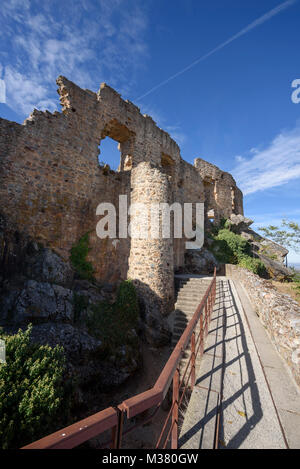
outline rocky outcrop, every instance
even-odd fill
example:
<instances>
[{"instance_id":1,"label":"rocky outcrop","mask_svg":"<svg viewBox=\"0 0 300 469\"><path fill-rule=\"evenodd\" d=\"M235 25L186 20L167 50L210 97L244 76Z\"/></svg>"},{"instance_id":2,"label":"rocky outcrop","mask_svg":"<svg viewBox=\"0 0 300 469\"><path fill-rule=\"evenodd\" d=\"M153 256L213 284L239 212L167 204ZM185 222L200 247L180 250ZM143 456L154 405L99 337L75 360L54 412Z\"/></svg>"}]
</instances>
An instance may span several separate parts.
<instances>
[{"instance_id":1,"label":"rocky outcrop","mask_svg":"<svg viewBox=\"0 0 300 469\"><path fill-rule=\"evenodd\" d=\"M260 256L260 255L264 255L269 258L283 265L285 264L286 257L289 251L287 249L271 240L263 237L250 228L240 231L241 236L243 236L246 240L250 242L253 252Z\"/></svg>"},{"instance_id":2,"label":"rocky outcrop","mask_svg":"<svg viewBox=\"0 0 300 469\"><path fill-rule=\"evenodd\" d=\"M198 250L190 250L186 252L185 257L185 264L184 268L178 269L177 273L184 273L205 274L210 274L214 272L215 267L219 270L219 264L212 252L207 249L208 248L203 247L202 249Z\"/></svg>"},{"instance_id":3,"label":"rocky outcrop","mask_svg":"<svg viewBox=\"0 0 300 469\"><path fill-rule=\"evenodd\" d=\"M156 312L153 308L146 313L145 322L143 326L145 333L145 337L147 341L151 346L156 347L160 347L165 345L169 343L172 335L169 326L166 321L162 321L160 313L158 308Z\"/></svg>"},{"instance_id":4,"label":"rocky outcrop","mask_svg":"<svg viewBox=\"0 0 300 469\"><path fill-rule=\"evenodd\" d=\"M238 234L242 232L247 230L249 226L253 223L253 220L247 218L240 214L231 214L230 218L227 221L227 227L232 231Z\"/></svg>"},{"instance_id":5,"label":"rocky outcrop","mask_svg":"<svg viewBox=\"0 0 300 469\"><path fill-rule=\"evenodd\" d=\"M227 220L226 225L230 230L240 235L250 243L253 256L260 259L264 264L268 273L268 277L280 281L289 280L292 273L289 269L285 267L285 260L289 250L268 239L263 237L250 228L250 226L253 222L252 220L241 215L232 214L229 220Z\"/></svg>"},{"instance_id":6,"label":"rocky outcrop","mask_svg":"<svg viewBox=\"0 0 300 469\"><path fill-rule=\"evenodd\" d=\"M290 269L286 268L282 263L275 260L271 258L266 255L259 252L257 255L261 260L264 264L268 273L269 278L279 281L289 281L291 278L292 273Z\"/></svg>"},{"instance_id":7,"label":"rocky outcrop","mask_svg":"<svg viewBox=\"0 0 300 469\"><path fill-rule=\"evenodd\" d=\"M7 292L2 301L1 315L4 320L13 324L24 325L30 322L67 322L72 323L74 317L73 304L73 294L72 290L67 289L59 285L42 282L38 282L35 280L27 280L21 289L15 288Z\"/></svg>"},{"instance_id":8,"label":"rocky outcrop","mask_svg":"<svg viewBox=\"0 0 300 469\"><path fill-rule=\"evenodd\" d=\"M80 387L96 380L104 386L112 386L121 384L127 378L138 368L140 360L140 340L135 330L129 331L136 339L130 339L124 346L124 351L121 344L109 357L101 340L91 333L87 326L87 318L92 307L104 301L114 303L116 296L116 285L95 283L79 279L69 263L61 258L56 252L23 235L18 236L18 244L14 233L12 239L6 234L4 248L2 252L2 276L0 280L0 326L8 332L15 332L20 328L26 328L28 324L32 323L32 340L43 345L47 344L53 347L58 344L63 347L66 355L68 372L75 378ZM0 231L0 240L5 238Z\"/></svg>"}]
</instances>

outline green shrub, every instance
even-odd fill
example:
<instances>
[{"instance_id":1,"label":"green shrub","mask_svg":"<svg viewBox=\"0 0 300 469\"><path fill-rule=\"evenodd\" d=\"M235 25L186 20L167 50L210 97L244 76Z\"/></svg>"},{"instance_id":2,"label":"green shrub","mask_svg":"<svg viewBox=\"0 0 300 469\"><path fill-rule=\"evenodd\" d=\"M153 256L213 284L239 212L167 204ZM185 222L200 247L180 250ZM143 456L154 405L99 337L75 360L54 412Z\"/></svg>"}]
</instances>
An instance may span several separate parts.
<instances>
[{"instance_id":1,"label":"green shrub","mask_svg":"<svg viewBox=\"0 0 300 469\"><path fill-rule=\"evenodd\" d=\"M1 332L0 337L5 340L6 350L6 363L0 365L0 443L2 449L17 448L36 440L59 428L59 424L68 413L69 403L63 377L65 368L65 361L63 349L58 346L54 348L31 343L30 338L32 326L30 325L25 332L20 330L15 335L7 335Z\"/></svg>"},{"instance_id":2,"label":"green shrub","mask_svg":"<svg viewBox=\"0 0 300 469\"><path fill-rule=\"evenodd\" d=\"M245 268L262 277L263 277L267 274L266 268L264 264L260 259L254 258L248 256L244 256L239 259L238 265Z\"/></svg>"},{"instance_id":3,"label":"green shrub","mask_svg":"<svg viewBox=\"0 0 300 469\"><path fill-rule=\"evenodd\" d=\"M91 307L87 320L88 329L90 334L102 340L105 349L109 352L114 352L115 348L124 345L128 342L128 333L137 326L139 313L138 301L135 288L130 280L126 280L121 283L118 292L116 301L113 305L105 301Z\"/></svg>"},{"instance_id":4,"label":"green shrub","mask_svg":"<svg viewBox=\"0 0 300 469\"><path fill-rule=\"evenodd\" d=\"M226 228L227 225L226 220L223 224L224 228L219 229L213 238L213 243L211 248L215 256L219 262L224 263L237 264L249 270L262 277L265 277L267 272L264 263L259 259L251 257L251 246L249 242L240 235L238 235Z\"/></svg>"},{"instance_id":5,"label":"green shrub","mask_svg":"<svg viewBox=\"0 0 300 469\"><path fill-rule=\"evenodd\" d=\"M93 280L94 271L91 263L86 260L86 258L90 249L89 246L89 233L87 233L79 239L78 243L71 248L71 253L70 258L72 265L77 273L81 278L89 280Z\"/></svg>"},{"instance_id":6,"label":"green shrub","mask_svg":"<svg viewBox=\"0 0 300 469\"><path fill-rule=\"evenodd\" d=\"M116 305L117 310L119 310L122 320L126 322L129 327L136 325L138 319L139 313L139 308L136 290L131 280L126 280L121 283L119 287L117 296Z\"/></svg>"},{"instance_id":7,"label":"green shrub","mask_svg":"<svg viewBox=\"0 0 300 469\"><path fill-rule=\"evenodd\" d=\"M218 225L213 223L213 224L210 225L209 230L212 235L215 236L217 235L219 231L225 228L227 228L228 220L225 218L221 218Z\"/></svg>"},{"instance_id":8,"label":"green shrub","mask_svg":"<svg viewBox=\"0 0 300 469\"><path fill-rule=\"evenodd\" d=\"M242 256L249 255L251 251L250 245L243 237L232 232L225 228L220 230L219 230L218 234L214 237L213 250L217 258L221 262L228 263L237 264L239 260Z\"/></svg>"}]
</instances>

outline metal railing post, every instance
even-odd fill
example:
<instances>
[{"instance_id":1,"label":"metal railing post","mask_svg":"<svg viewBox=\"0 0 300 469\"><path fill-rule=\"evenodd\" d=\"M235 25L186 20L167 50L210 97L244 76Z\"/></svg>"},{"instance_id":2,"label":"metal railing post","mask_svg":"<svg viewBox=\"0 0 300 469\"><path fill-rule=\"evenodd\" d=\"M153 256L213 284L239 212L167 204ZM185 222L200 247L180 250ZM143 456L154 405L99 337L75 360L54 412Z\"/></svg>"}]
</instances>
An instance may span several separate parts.
<instances>
[{"instance_id":1,"label":"metal railing post","mask_svg":"<svg viewBox=\"0 0 300 469\"><path fill-rule=\"evenodd\" d=\"M200 348L200 356L202 357L204 350L204 337L203 320L203 315L201 312L200 321L200 339L201 343Z\"/></svg>"},{"instance_id":2,"label":"metal railing post","mask_svg":"<svg viewBox=\"0 0 300 469\"><path fill-rule=\"evenodd\" d=\"M196 353L195 346L195 332L193 332L191 339L191 353L192 357L191 358L191 368L192 366L191 375L191 386L193 390L195 383L195 370L196 358L195 351Z\"/></svg>"},{"instance_id":3,"label":"metal railing post","mask_svg":"<svg viewBox=\"0 0 300 469\"><path fill-rule=\"evenodd\" d=\"M205 305L205 337L207 336L208 330L208 303L207 305L208 301L209 300L206 300Z\"/></svg>"},{"instance_id":4,"label":"metal railing post","mask_svg":"<svg viewBox=\"0 0 300 469\"><path fill-rule=\"evenodd\" d=\"M173 404L172 419L172 423L171 444L171 449L177 449L178 447L178 412L179 390L179 369L177 368L174 375L173 380Z\"/></svg>"},{"instance_id":5,"label":"metal railing post","mask_svg":"<svg viewBox=\"0 0 300 469\"><path fill-rule=\"evenodd\" d=\"M118 425L116 426L114 426L111 431L112 432L112 436L111 449L115 449L117 448L118 434Z\"/></svg>"},{"instance_id":6,"label":"metal railing post","mask_svg":"<svg viewBox=\"0 0 300 469\"><path fill-rule=\"evenodd\" d=\"M118 422L116 427L114 427L113 432L113 445L114 445L112 449L121 449L122 439L123 427L124 415L124 411L118 408L117 410L118 412ZM114 432L115 430L115 434Z\"/></svg>"}]
</instances>

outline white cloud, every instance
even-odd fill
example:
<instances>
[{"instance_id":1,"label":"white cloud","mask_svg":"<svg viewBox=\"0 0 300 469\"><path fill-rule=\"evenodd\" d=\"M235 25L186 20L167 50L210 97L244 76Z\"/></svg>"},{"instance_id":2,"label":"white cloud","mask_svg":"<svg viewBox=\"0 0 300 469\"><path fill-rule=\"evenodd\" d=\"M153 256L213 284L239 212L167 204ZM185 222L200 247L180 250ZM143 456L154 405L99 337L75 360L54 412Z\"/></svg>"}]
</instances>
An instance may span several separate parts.
<instances>
[{"instance_id":1,"label":"white cloud","mask_svg":"<svg viewBox=\"0 0 300 469\"><path fill-rule=\"evenodd\" d=\"M168 124L165 128L165 129L178 144L181 145L185 142L186 138L186 136L181 130L180 126L178 125L168 126Z\"/></svg>"},{"instance_id":2,"label":"white cloud","mask_svg":"<svg viewBox=\"0 0 300 469\"><path fill-rule=\"evenodd\" d=\"M235 158L235 160L239 163L244 162L245 160L245 158L240 155L236 155Z\"/></svg>"},{"instance_id":3,"label":"white cloud","mask_svg":"<svg viewBox=\"0 0 300 469\"><path fill-rule=\"evenodd\" d=\"M58 75L64 75L82 87L97 91L101 82L105 81L126 96L135 82L137 73L147 56L147 48L143 36L147 26L147 20L142 3L131 0L99 0L91 2L90 0L71 0L67 15L64 6L59 0L40 4L35 0L7 0L0 12L0 33L6 37L0 48L1 64L5 70L5 79L9 81L7 85L7 104L16 111L28 115L34 107L39 108L48 102L52 111L54 106L59 107L55 86L55 80ZM8 44L6 50L4 44Z\"/></svg>"},{"instance_id":4,"label":"white cloud","mask_svg":"<svg viewBox=\"0 0 300 469\"><path fill-rule=\"evenodd\" d=\"M42 85L39 81L36 80L34 76L26 76L19 72L12 67L8 66L5 68L5 72L4 79L6 84L7 96L16 96L16 104L18 104L18 111L20 110L25 114L28 110L32 110L34 106L35 107L39 108L39 103L43 101L45 96L47 95L47 87ZM56 103L53 99L51 107L53 111L56 107ZM49 104L50 106L50 99Z\"/></svg>"},{"instance_id":5,"label":"white cloud","mask_svg":"<svg viewBox=\"0 0 300 469\"><path fill-rule=\"evenodd\" d=\"M283 131L278 135L274 139L266 149L252 151L253 156L245 160L241 160L232 172L239 186L245 195L279 186L295 179L300 178L300 127L299 122L294 129L287 131Z\"/></svg>"}]
</instances>

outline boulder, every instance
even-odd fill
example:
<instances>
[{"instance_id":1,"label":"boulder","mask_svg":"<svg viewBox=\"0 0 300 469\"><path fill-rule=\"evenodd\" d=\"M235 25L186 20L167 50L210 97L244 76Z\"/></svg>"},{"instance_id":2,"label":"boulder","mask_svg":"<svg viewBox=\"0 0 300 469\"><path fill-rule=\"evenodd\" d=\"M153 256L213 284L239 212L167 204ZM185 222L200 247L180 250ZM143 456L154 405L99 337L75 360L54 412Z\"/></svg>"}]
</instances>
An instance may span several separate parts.
<instances>
[{"instance_id":1,"label":"boulder","mask_svg":"<svg viewBox=\"0 0 300 469\"><path fill-rule=\"evenodd\" d=\"M93 355L101 350L102 342L96 339L83 330L78 329L70 324L63 324L48 323L44 324L33 325L32 332L31 338L34 342L53 347L57 345L63 346L67 357L74 364L78 365L88 359Z\"/></svg>"},{"instance_id":2,"label":"boulder","mask_svg":"<svg viewBox=\"0 0 300 469\"><path fill-rule=\"evenodd\" d=\"M155 308L153 303L151 309L146 306L145 322L144 327L144 332L146 340L151 346L156 347L160 347L165 345L169 343L171 339L171 331L169 326L166 320L162 318L159 307Z\"/></svg>"},{"instance_id":3,"label":"boulder","mask_svg":"<svg viewBox=\"0 0 300 469\"><path fill-rule=\"evenodd\" d=\"M267 270L268 274L270 278L279 281L287 281L291 279L292 271L284 266L282 263L272 259L269 257L263 254L258 253L257 255L261 260L264 264Z\"/></svg>"},{"instance_id":4,"label":"boulder","mask_svg":"<svg viewBox=\"0 0 300 469\"><path fill-rule=\"evenodd\" d=\"M248 218L247 218L240 214L236 215L237 214L231 214L230 219L228 219L226 223L227 223L228 229L230 226L230 230L238 234L239 234L243 231L246 231L248 228L253 222L254 221Z\"/></svg>"},{"instance_id":5,"label":"boulder","mask_svg":"<svg viewBox=\"0 0 300 469\"><path fill-rule=\"evenodd\" d=\"M52 250L47 248L41 248L33 253L29 258L26 264L26 276L37 281L42 282L54 283L62 286L69 287L71 286L74 274L69 262L64 261L59 255Z\"/></svg>"},{"instance_id":6,"label":"boulder","mask_svg":"<svg viewBox=\"0 0 300 469\"><path fill-rule=\"evenodd\" d=\"M6 319L16 324L25 324L30 322L35 323L52 321L55 322L72 322L74 316L73 295L72 291L61 286L43 282L38 282L35 280L26 280L21 290L16 286L9 290L8 294L4 295L0 307L0 316L2 320Z\"/></svg>"},{"instance_id":7,"label":"boulder","mask_svg":"<svg viewBox=\"0 0 300 469\"><path fill-rule=\"evenodd\" d=\"M201 274L208 273L213 273L215 267L219 270L219 264L212 252L207 249L203 247L201 250L190 250L186 252L185 257L185 263L184 272L187 273Z\"/></svg>"}]
</instances>

